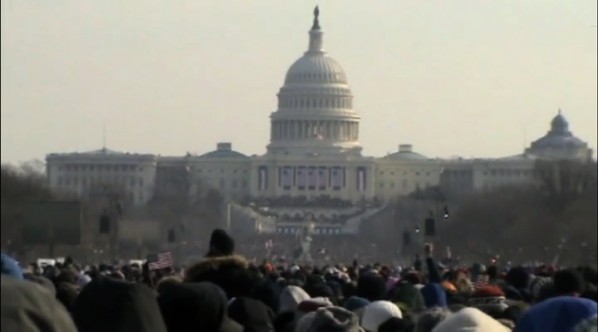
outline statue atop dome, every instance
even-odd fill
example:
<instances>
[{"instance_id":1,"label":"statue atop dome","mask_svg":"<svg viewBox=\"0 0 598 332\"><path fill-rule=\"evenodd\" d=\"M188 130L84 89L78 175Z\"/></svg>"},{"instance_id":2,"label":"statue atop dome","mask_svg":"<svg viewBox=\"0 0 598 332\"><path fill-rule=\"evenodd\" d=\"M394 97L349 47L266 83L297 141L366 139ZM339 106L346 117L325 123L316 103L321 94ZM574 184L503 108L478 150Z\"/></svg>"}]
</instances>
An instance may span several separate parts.
<instances>
[{"instance_id":1,"label":"statue atop dome","mask_svg":"<svg viewBox=\"0 0 598 332\"><path fill-rule=\"evenodd\" d=\"M320 29L319 20L319 8L317 5L314 9L314 19L312 28L313 30L318 29Z\"/></svg>"}]
</instances>

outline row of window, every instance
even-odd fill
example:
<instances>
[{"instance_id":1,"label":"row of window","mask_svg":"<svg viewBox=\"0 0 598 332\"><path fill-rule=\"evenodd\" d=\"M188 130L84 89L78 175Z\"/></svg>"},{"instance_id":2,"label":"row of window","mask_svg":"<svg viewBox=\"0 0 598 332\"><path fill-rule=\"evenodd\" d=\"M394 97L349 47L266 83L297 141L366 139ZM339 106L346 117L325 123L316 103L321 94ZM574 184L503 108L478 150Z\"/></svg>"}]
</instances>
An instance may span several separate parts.
<instances>
[{"instance_id":1,"label":"row of window","mask_svg":"<svg viewBox=\"0 0 598 332\"><path fill-rule=\"evenodd\" d=\"M313 230L313 234L322 235L337 235L341 234L341 230L338 228L316 228ZM300 228L292 228L281 227L277 228L277 233L280 234L299 234L303 232L304 231Z\"/></svg>"},{"instance_id":2,"label":"row of window","mask_svg":"<svg viewBox=\"0 0 598 332\"><path fill-rule=\"evenodd\" d=\"M143 171L143 166L130 165L118 164L109 165L87 164L66 164L68 165L59 166L58 170L73 171L83 171L81 172L89 171L93 171L118 172L126 172Z\"/></svg>"},{"instance_id":3,"label":"row of window","mask_svg":"<svg viewBox=\"0 0 598 332\"><path fill-rule=\"evenodd\" d=\"M485 176L489 175L492 176L530 176L534 173L533 172L532 170L513 170L505 169L507 170L500 169L498 170L492 170L488 172L484 170L483 175Z\"/></svg>"},{"instance_id":4,"label":"row of window","mask_svg":"<svg viewBox=\"0 0 598 332\"><path fill-rule=\"evenodd\" d=\"M395 182L386 183L384 182L380 182L378 186L379 188L383 188L387 187L393 189L395 188ZM401 182L401 186L403 190L409 189L408 188L408 183L405 179ZM413 187L416 189L421 189L420 184L417 182L415 182ZM425 183L424 186L424 188L428 188L431 186L430 183Z\"/></svg>"},{"instance_id":5,"label":"row of window","mask_svg":"<svg viewBox=\"0 0 598 332\"><path fill-rule=\"evenodd\" d=\"M218 184L218 185L221 190L225 190L228 188L235 190L236 189L244 189L248 187L248 181L245 179L240 180L236 179L231 179L227 184L227 179L225 178L220 178ZM210 183L209 179L207 182Z\"/></svg>"},{"instance_id":6,"label":"row of window","mask_svg":"<svg viewBox=\"0 0 598 332\"><path fill-rule=\"evenodd\" d=\"M312 99L297 98L289 99L282 97L279 100L279 108L322 108L345 109L352 109L352 98L348 97L342 98L334 98Z\"/></svg>"},{"instance_id":7,"label":"row of window","mask_svg":"<svg viewBox=\"0 0 598 332\"><path fill-rule=\"evenodd\" d=\"M423 175L427 176L431 176L431 174L430 172L426 172L416 171L413 173L417 176ZM403 171L403 175L405 176L409 173L407 171ZM390 171L389 174L391 175L395 175L395 173L394 171ZM385 173L384 171L380 171L379 174L380 175L384 175Z\"/></svg>"},{"instance_id":8,"label":"row of window","mask_svg":"<svg viewBox=\"0 0 598 332\"><path fill-rule=\"evenodd\" d=\"M495 169L497 170L484 171L482 174L485 176L529 176L533 175L534 171L532 170L523 170L501 169ZM463 177L472 176L473 171L469 170L451 170L445 172L445 176L458 177Z\"/></svg>"},{"instance_id":9,"label":"row of window","mask_svg":"<svg viewBox=\"0 0 598 332\"><path fill-rule=\"evenodd\" d=\"M294 73L289 76L289 78L298 79L322 79L326 80L330 82L335 82L339 80L346 80L343 74L335 73L329 73L316 72L312 73Z\"/></svg>"},{"instance_id":10,"label":"row of window","mask_svg":"<svg viewBox=\"0 0 598 332\"><path fill-rule=\"evenodd\" d=\"M237 169L235 169L231 172L234 174L242 173L243 174L247 174L249 170L245 169L241 170ZM217 170L215 169L205 169L206 173L212 173L212 171L217 172ZM225 169L221 168L220 170L219 168L219 172L223 174L224 172L225 174ZM197 169L197 173L202 173L205 171L202 169Z\"/></svg>"},{"instance_id":11,"label":"row of window","mask_svg":"<svg viewBox=\"0 0 598 332\"><path fill-rule=\"evenodd\" d=\"M69 185L77 186L80 184L84 186L93 184L94 183L109 182L124 185L128 185L132 187L137 186L137 185L141 187L145 184L143 178L131 177L130 178L124 177L116 177L109 179L101 178L99 177L94 179L93 177L80 177L75 176L71 177L57 177L57 185L60 186L71 186Z\"/></svg>"}]
</instances>

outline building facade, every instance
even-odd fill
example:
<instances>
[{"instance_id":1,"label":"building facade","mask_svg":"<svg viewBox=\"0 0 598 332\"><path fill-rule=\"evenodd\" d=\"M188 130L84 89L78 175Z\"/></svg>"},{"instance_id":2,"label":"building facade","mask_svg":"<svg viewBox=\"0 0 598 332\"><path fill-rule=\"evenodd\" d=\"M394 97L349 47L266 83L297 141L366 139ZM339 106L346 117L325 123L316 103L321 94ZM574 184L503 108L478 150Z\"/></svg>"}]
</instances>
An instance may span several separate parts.
<instances>
[{"instance_id":1,"label":"building facade","mask_svg":"<svg viewBox=\"0 0 598 332\"><path fill-rule=\"evenodd\" d=\"M444 189L465 192L533 182L534 163L537 158L548 159L559 158L585 160L592 159L592 153L587 144L573 136L561 111L553 120L548 134L534 142L523 154L512 157L493 159L432 159L415 152L410 144L400 145L397 152L383 157L363 157L359 137L360 116L353 108L353 97L344 69L324 50L323 33L316 10L309 35L308 50L292 64L277 95L279 107L270 116L270 140L265 155L250 156L233 150L231 143L218 143L216 150L200 155L188 155L180 157L162 157L149 154L118 153L104 149L87 153L51 154L46 157L49 184L53 189L70 191L84 196L96 185L106 183L122 187L136 204L144 204L157 192L186 190L189 194L206 187L218 189L230 202L249 198L302 197L308 199L324 197L354 202L377 199L387 201L420 189L439 185Z\"/></svg>"}]
</instances>

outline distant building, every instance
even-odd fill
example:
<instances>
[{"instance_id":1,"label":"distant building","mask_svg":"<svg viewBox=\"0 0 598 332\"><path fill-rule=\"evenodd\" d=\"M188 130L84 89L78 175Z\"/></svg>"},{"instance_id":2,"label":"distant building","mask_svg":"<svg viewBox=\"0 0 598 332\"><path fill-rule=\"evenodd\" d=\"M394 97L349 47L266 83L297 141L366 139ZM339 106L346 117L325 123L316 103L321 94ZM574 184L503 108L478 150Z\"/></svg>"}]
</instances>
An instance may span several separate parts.
<instances>
[{"instance_id":1,"label":"distant building","mask_svg":"<svg viewBox=\"0 0 598 332\"><path fill-rule=\"evenodd\" d=\"M593 152L588 146L588 144L575 137L569 129L569 124L562 114L560 109L558 114L552 119L550 131L543 137L533 142L530 147L526 149L525 154L532 155L545 159L568 159L591 160Z\"/></svg>"},{"instance_id":2,"label":"distant building","mask_svg":"<svg viewBox=\"0 0 598 332\"><path fill-rule=\"evenodd\" d=\"M592 156L592 151L569 131L568 124L561 112L553 119L551 129L547 135L535 141L523 154L512 157L493 159L432 159L418 153L408 144L400 145L398 151L383 157L363 157L359 137L360 116L353 108L353 96L345 73L341 66L324 51L322 31L317 15L309 32L308 50L287 70L284 82L278 93L278 109L270 115L271 129L267 153L259 156L249 156L233 150L231 143L217 143L216 150L200 155L188 155L180 157L163 157L146 154L118 153L104 149L87 153L51 154L47 156L48 179L51 187L84 195L92 184L110 183L120 185L137 205L146 203L154 193L185 192L190 194L206 188L217 188L228 200L237 201L246 198L302 197L307 199L325 196L329 198L355 202L375 199L387 201L417 190L439 185L446 190L465 193L508 185L533 183L534 160L560 158L586 160Z\"/></svg>"},{"instance_id":3,"label":"distant building","mask_svg":"<svg viewBox=\"0 0 598 332\"><path fill-rule=\"evenodd\" d=\"M157 157L150 154L135 154L116 152L104 148L100 150L80 153L51 153L46 158L46 169L49 186L54 190L78 194L82 197L101 193L110 190L117 190L127 194L125 198L138 205L144 204L152 197L154 189L154 183L156 176Z\"/></svg>"}]
</instances>

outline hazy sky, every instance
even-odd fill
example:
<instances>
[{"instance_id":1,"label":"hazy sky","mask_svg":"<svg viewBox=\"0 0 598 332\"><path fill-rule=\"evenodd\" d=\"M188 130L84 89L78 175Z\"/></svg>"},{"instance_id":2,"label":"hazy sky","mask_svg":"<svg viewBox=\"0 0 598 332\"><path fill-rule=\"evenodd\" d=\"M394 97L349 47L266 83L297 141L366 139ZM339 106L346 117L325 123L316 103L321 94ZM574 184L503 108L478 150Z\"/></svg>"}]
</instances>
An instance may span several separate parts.
<instances>
[{"instance_id":1,"label":"hazy sky","mask_svg":"<svg viewBox=\"0 0 598 332\"><path fill-rule=\"evenodd\" d=\"M269 138L269 114L276 109L276 96L289 66L306 51L314 1L286 0L223 1L23 0L1 0L1 162L17 162L44 157L46 153L93 150L102 147L102 124L106 122L107 146L115 150L173 155L207 152L214 149L217 141L231 141L235 149L247 154L263 154ZM345 68L354 96L354 107L362 116L360 136L365 154L379 156L395 151L399 143L412 143L415 150L430 156L492 157L519 154L525 144L547 132L549 122L561 106L575 134L595 149L597 144L597 0L379 0L320 0L320 17L326 50Z\"/></svg>"}]
</instances>

